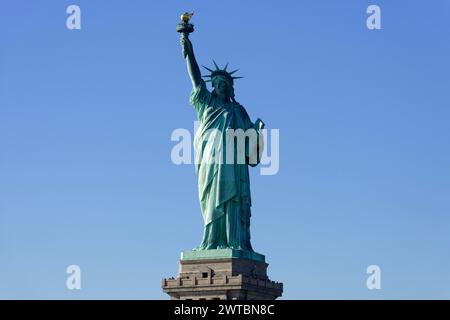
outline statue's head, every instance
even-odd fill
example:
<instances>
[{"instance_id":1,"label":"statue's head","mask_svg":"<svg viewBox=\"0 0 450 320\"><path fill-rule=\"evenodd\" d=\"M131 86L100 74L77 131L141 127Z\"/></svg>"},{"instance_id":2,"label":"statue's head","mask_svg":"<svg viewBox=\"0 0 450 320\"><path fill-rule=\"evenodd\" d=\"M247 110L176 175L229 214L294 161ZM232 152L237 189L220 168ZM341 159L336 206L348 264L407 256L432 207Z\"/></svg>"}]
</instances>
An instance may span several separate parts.
<instances>
[{"instance_id":1,"label":"statue's head","mask_svg":"<svg viewBox=\"0 0 450 320\"><path fill-rule=\"evenodd\" d=\"M218 76L213 77L211 80L213 88L213 94L224 97L227 100L234 98L234 90L233 83L229 81L226 77L218 75Z\"/></svg>"},{"instance_id":2,"label":"statue's head","mask_svg":"<svg viewBox=\"0 0 450 320\"><path fill-rule=\"evenodd\" d=\"M207 77L211 78L205 81L207 82L211 82L214 89L213 91L213 95L221 96L227 100L231 99L234 100L234 79L238 79L243 77L233 77L232 75L239 70L235 70L228 73L227 68L228 64L223 68L225 69L220 69L214 60L213 60L216 70L212 70L206 67L203 67L212 73L203 77Z\"/></svg>"}]
</instances>

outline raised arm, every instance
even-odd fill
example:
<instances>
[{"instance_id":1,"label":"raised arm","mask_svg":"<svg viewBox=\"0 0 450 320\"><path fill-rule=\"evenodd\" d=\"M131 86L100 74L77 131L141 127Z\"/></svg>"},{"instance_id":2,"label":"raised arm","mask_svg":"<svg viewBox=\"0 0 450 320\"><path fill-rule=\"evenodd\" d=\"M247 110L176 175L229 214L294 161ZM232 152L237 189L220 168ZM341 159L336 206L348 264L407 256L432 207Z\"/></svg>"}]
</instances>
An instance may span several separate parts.
<instances>
[{"instance_id":1,"label":"raised arm","mask_svg":"<svg viewBox=\"0 0 450 320\"><path fill-rule=\"evenodd\" d=\"M188 37L188 33L181 33L180 43L181 43L183 55L186 60L188 72L192 82L194 88L198 87L201 83L201 72L194 55L193 48L192 44Z\"/></svg>"}]
</instances>

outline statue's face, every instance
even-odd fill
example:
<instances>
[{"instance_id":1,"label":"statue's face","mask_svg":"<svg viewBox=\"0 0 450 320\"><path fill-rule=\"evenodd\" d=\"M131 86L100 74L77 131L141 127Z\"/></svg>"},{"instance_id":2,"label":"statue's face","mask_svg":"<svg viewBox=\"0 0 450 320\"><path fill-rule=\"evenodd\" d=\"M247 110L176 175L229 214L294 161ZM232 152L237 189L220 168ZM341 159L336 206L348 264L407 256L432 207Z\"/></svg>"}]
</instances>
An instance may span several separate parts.
<instances>
[{"instance_id":1,"label":"statue's face","mask_svg":"<svg viewBox=\"0 0 450 320\"><path fill-rule=\"evenodd\" d=\"M227 97L227 98L231 96L230 91L231 91L229 85L225 80L220 80L220 79L215 82L215 89L217 94L223 96Z\"/></svg>"}]
</instances>

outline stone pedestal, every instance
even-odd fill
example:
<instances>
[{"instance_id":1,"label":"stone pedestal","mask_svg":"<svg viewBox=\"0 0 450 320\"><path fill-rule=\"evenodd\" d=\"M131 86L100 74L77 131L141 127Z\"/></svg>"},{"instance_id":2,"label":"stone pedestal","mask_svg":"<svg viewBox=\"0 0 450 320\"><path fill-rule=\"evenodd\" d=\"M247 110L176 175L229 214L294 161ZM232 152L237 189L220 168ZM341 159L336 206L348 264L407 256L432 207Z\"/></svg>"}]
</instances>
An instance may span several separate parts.
<instances>
[{"instance_id":1,"label":"stone pedestal","mask_svg":"<svg viewBox=\"0 0 450 320\"><path fill-rule=\"evenodd\" d=\"M269 280L267 273L268 266L263 255L256 253L251 253L238 250L224 249L218 250L194 251L186 251L181 254L181 258L179 262L179 272L176 278L162 279L162 290L175 300L273 300L282 295L283 288L283 284Z\"/></svg>"}]
</instances>

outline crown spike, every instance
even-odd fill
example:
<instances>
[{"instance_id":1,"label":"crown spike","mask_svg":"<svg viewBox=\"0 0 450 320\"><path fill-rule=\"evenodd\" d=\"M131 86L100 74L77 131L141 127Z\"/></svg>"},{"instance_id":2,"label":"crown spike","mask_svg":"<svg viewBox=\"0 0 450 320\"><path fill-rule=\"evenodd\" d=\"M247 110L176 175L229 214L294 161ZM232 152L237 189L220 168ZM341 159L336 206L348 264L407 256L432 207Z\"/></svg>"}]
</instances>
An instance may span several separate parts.
<instances>
[{"instance_id":1,"label":"crown spike","mask_svg":"<svg viewBox=\"0 0 450 320\"><path fill-rule=\"evenodd\" d=\"M236 72L240 70L238 69L235 70L228 73L231 75L234 74Z\"/></svg>"},{"instance_id":2,"label":"crown spike","mask_svg":"<svg viewBox=\"0 0 450 320\"><path fill-rule=\"evenodd\" d=\"M232 77L232 79L240 79L245 77L239 76L237 77Z\"/></svg>"},{"instance_id":3,"label":"crown spike","mask_svg":"<svg viewBox=\"0 0 450 320\"><path fill-rule=\"evenodd\" d=\"M209 71L210 72L214 72L214 71L207 67L202 65L202 67Z\"/></svg>"},{"instance_id":4,"label":"crown spike","mask_svg":"<svg viewBox=\"0 0 450 320\"><path fill-rule=\"evenodd\" d=\"M220 68L214 60L213 58L213 62L216 68L216 72L218 70L222 70Z\"/></svg>"},{"instance_id":5,"label":"crown spike","mask_svg":"<svg viewBox=\"0 0 450 320\"><path fill-rule=\"evenodd\" d=\"M227 68L229 64L228 61L224 67L223 71L227 71Z\"/></svg>"}]
</instances>

